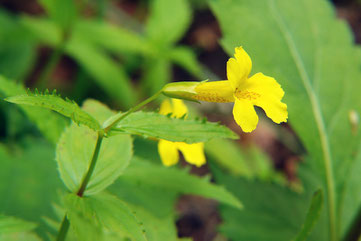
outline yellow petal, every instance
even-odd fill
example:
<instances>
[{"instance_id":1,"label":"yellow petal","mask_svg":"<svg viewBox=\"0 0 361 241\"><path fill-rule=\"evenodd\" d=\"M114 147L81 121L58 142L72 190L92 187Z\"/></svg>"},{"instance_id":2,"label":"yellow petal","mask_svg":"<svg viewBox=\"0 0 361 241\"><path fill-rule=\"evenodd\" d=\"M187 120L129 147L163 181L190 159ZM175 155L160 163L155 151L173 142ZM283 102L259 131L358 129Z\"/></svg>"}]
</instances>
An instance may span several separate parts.
<instances>
[{"instance_id":1,"label":"yellow petal","mask_svg":"<svg viewBox=\"0 0 361 241\"><path fill-rule=\"evenodd\" d=\"M279 83L272 77L266 76L261 73L257 73L249 79L247 81L247 85L246 89L251 92L259 93L259 97L252 101L254 105L261 107L265 111L266 115L276 123L286 122L288 117L287 106L286 104L281 102L281 100L284 96L284 92L281 87Z\"/></svg>"},{"instance_id":2,"label":"yellow petal","mask_svg":"<svg viewBox=\"0 0 361 241\"><path fill-rule=\"evenodd\" d=\"M235 103L233 109L233 115L236 122L242 129L245 132L252 132L256 127L258 123L258 117L251 101L246 99L241 99L235 98Z\"/></svg>"},{"instance_id":3,"label":"yellow petal","mask_svg":"<svg viewBox=\"0 0 361 241\"><path fill-rule=\"evenodd\" d=\"M179 150L182 152L185 159L188 163L195 165L198 167L199 167L206 163L206 159L204 153L204 143L199 143L189 144L181 142L179 142L178 145Z\"/></svg>"},{"instance_id":4,"label":"yellow petal","mask_svg":"<svg viewBox=\"0 0 361 241\"><path fill-rule=\"evenodd\" d=\"M231 86L230 81L213 81L209 82L204 82L199 84L195 89L195 90L197 94L192 97L198 100L210 102L216 102L221 103L234 102L233 91L234 93L234 91Z\"/></svg>"},{"instance_id":5,"label":"yellow petal","mask_svg":"<svg viewBox=\"0 0 361 241\"><path fill-rule=\"evenodd\" d=\"M165 166L169 166L173 165L177 163L179 159L179 156L177 147L177 143L168 141L166 140L159 140L158 147L158 151L160 155L162 162Z\"/></svg>"},{"instance_id":6,"label":"yellow petal","mask_svg":"<svg viewBox=\"0 0 361 241\"><path fill-rule=\"evenodd\" d=\"M232 88L235 90L241 86L245 81L247 79L252 68L252 62L249 56L246 52L242 47L237 47L239 48L235 48L235 60L234 58L230 58L227 63L227 77L228 79L231 83Z\"/></svg>"},{"instance_id":7,"label":"yellow petal","mask_svg":"<svg viewBox=\"0 0 361 241\"><path fill-rule=\"evenodd\" d=\"M188 111L187 107L182 100L178 99L172 99L173 108L173 112L172 116L176 118L179 118L183 116L188 113Z\"/></svg>"},{"instance_id":8,"label":"yellow petal","mask_svg":"<svg viewBox=\"0 0 361 241\"><path fill-rule=\"evenodd\" d=\"M173 112L173 109L169 100L167 99L165 100L161 103L159 113L163 115L166 115Z\"/></svg>"}]
</instances>

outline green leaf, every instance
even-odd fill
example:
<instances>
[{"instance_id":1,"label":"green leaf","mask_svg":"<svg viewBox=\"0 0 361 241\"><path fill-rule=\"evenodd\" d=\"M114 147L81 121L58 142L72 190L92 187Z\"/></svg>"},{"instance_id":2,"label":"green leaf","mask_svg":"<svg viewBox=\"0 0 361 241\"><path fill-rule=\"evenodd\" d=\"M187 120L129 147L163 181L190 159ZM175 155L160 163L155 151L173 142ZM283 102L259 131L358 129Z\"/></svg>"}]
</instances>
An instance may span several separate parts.
<instances>
[{"instance_id":1,"label":"green leaf","mask_svg":"<svg viewBox=\"0 0 361 241\"><path fill-rule=\"evenodd\" d=\"M72 119L76 123L85 125L94 130L99 130L100 126L98 122L90 115L86 112L80 109L76 102L72 101L68 99L64 100L58 95L57 95L55 91L51 94L45 92L40 94L36 89L35 93L29 93L25 95L19 95L6 98L5 100L9 102L21 105L27 105L40 107L52 110Z\"/></svg>"},{"instance_id":2,"label":"green leaf","mask_svg":"<svg viewBox=\"0 0 361 241\"><path fill-rule=\"evenodd\" d=\"M187 29L190 23L191 19L191 9L187 1L188 0L175 0L171 1L165 0L152 0L151 3L150 10L151 12L146 25L146 33L149 38L160 46L164 45L168 45L174 43L180 39L183 35Z\"/></svg>"},{"instance_id":3,"label":"green leaf","mask_svg":"<svg viewBox=\"0 0 361 241\"><path fill-rule=\"evenodd\" d=\"M143 83L143 87L148 94L152 95L156 93L163 88L164 85L167 84L171 77L171 64L168 59L162 58L149 58L145 63L144 70Z\"/></svg>"},{"instance_id":4,"label":"green leaf","mask_svg":"<svg viewBox=\"0 0 361 241\"><path fill-rule=\"evenodd\" d=\"M109 56L105 52L104 50L95 46L91 41L87 41L87 36L77 32L76 27L66 45L65 52L73 58L91 75L101 88L102 88L112 97L120 101L126 107L131 107L134 103L136 99L136 94L131 85L128 77L124 69ZM57 46L61 39L61 33L59 28L51 22L47 20L27 17L22 18L23 25L34 34L37 39L42 42L53 47Z\"/></svg>"},{"instance_id":5,"label":"green leaf","mask_svg":"<svg viewBox=\"0 0 361 241\"><path fill-rule=\"evenodd\" d=\"M91 42L104 48L120 54L129 53L137 53L149 56L155 55L153 46L150 45L145 38L129 30L115 25L110 23L91 20L83 20L79 21L74 31L80 36Z\"/></svg>"},{"instance_id":6,"label":"green leaf","mask_svg":"<svg viewBox=\"0 0 361 241\"><path fill-rule=\"evenodd\" d=\"M29 231L33 230L36 226L35 224L12 217L8 217L3 215L0 215L0 234L19 232Z\"/></svg>"},{"instance_id":7,"label":"green leaf","mask_svg":"<svg viewBox=\"0 0 361 241\"><path fill-rule=\"evenodd\" d=\"M106 193L102 193L91 197L81 198L74 194L70 194L66 197L65 202L66 208L68 212L68 216L71 224L77 235L80 240L110 240L108 239L104 239L105 234L111 237L118 241L120 237L125 239L126 237L136 241L143 241L148 240L143 230L144 228L142 224L138 219L135 212L129 208L127 204L123 202L114 196ZM95 234L96 239L88 234ZM88 228L84 230L84 224L86 224Z\"/></svg>"},{"instance_id":8,"label":"green leaf","mask_svg":"<svg viewBox=\"0 0 361 241\"><path fill-rule=\"evenodd\" d=\"M191 48L184 46L178 46L176 47L171 49L169 54L169 58L176 64L182 67L190 73L199 79L206 79L205 75L203 72L200 62L198 62L197 57L193 50Z\"/></svg>"},{"instance_id":9,"label":"green leaf","mask_svg":"<svg viewBox=\"0 0 361 241\"><path fill-rule=\"evenodd\" d=\"M150 188L155 187L161 188L167 192L172 192L180 194L193 194L216 200L225 204L227 204L239 209L242 207L241 202L231 194L227 190L220 186L210 183L208 178L202 178L191 175L185 170L181 170L177 168L171 168L152 164L137 158L133 158L131 165L127 169L127 170L114 185L120 188L123 181L127 182L140 183ZM113 190L117 188L113 188Z\"/></svg>"},{"instance_id":10,"label":"green leaf","mask_svg":"<svg viewBox=\"0 0 361 241\"><path fill-rule=\"evenodd\" d=\"M304 223L301 230L298 234L294 240L297 241L302 241L306 240L320 216L324 201L323 200L323 194L322 190L317 190L314 194L311 201L311 204L307 213L307 215Z\"/></svg>"},{"instance_id":11,"label":"green leaf","mask_svg":"<svg viewBox=\"0 0 361 241\"><path fill-rule=\"evenodd\" d=\"M227 138L238 139L237 135L226 127L219 124L198 120L188 120L173 118L152 112L144 112L140 111L131 114L119 122L111 133L118 132L122 132L149 137L177 142L195 143L208 141L213 138Z\"/></svg>"},{"instance_id":12,"label":"green leaf","mask_svg":"<svg viewBox=\"0 0 361 241\"><path fill-rule=\"evenodd\" d=\"M327 211L330 215L330 233L334 236L342 237L347 227L351 222L353 215L344 215L343 211L345 207L353 209L355 214L361 203L346 203L344 196L347 185L348 174L355 162L355 153L359 153L360 131L353 131L349 118L350 110L361 114L361 103L359 99L359 91L361 87L359 66L361 54L360 49L355 47L350 31L343 22L336 19L332 7L328 1L320 0L302 0L298 1L278 0L243 1L231 0L226 1L212 0L211 6L220 23L223 34L222 45L230 55L234 53L234 47L243 45L253 59L254 73L261 71L265 74L274 77L278 80L285 92L285 102L288 106L290 124L300 138L307 152L306 159L312 167L312 176L322 180L324 191L327 195ZM332 241L338 237L330 237Z\"/></svg>"},{"instance_id":13,"label":"green leaf","mask_svg":"<svg viewBox=\"0 0 361 241\"><path fill-rule=\"evenodd\" d=\"M4 146L0 145L0 198L1 213L13 216L20 217L33 222L42 223L43 216L50 217L54 216L51 204L57 200L58 196L57 191L62 190L62 184L58 176L56 164L54 161L54 147L42 139L31 138L26 141L22 141L21 145L11 145L11 153ZM47 230L44 225L39 225L37 232L44 237ZM25 238L23 239L19 238L19 240L29 240Z\"/></svg>"},{"instance_id":14,"label":"green leaf","mask_svg":"<svg viewBox=\"0 0 361 241\"><path fill-rule=\"evenodd\" d=\"M76 4L77 3L73 0L40 0L40 2L46 10L51 19L62 28L65 30L68 30L77 18L78 12Z\"/></svg>"},{"instance_id":15,"label":"green leaf","mask_svg":"<svg viewBox=\"0 0 361 241\"><path fill-rule=\"evenodd\" d=\"M88 128L73 124L65 130L58 143L56 154L56 159L58 163L60 174L63 181L67 187L72 192L77 192L84 176L88 169L95 147L97 134ZM115 181L128 165L132 155L132 141L130 135L119 135L107 138L104 138L101 147L98 159L93 173L84 195L92 195L104 189ZM94 114L99 121L103 120L109 117L112 113L108 108L94 101L87 101L85 106L90 113Z\"/></svg>"},{"instance_id":16,"label":"green leaf","mask_svg":"<svg viewBox=\"0 0 361 241\"><path fill-rule=\"evenodd\" d=\"M227 237L232 240L238 240L257 241L261 240L274 241L287 241L292 240L299 231L303 223L303 218L309 208L308 205L313 196L309 191L319 185L312 182L311 178L307 177L303 178L306 192L301 194L293 191L286 187L272 183L258 180L254 181L247 180L243 178L237 178L222 172L217 166L211 164L212 173L214 173L216 182L224 186L232 193L243 202L244 208L240 211L231 207L222 205L220 209L223 222L220 231ZM328 240L327 231L325 223L327 223L325 212L320 217L320 223L317 224L309 240L315 241L324 240Z\"/></svg>"},{"instance_id":17,"label":"green leaf","mask_svg":"<svg viewBox=\"0 0 361 241\"><path fill-rule=\"evenodd\" d=\"M61 116L49 110L44 109L39 107L31 107L20 105L19 107L22 109L32 122L34 122L47 139L53 142L51 143L56 143L60 137L60 136L68 122ZM6 97L11 96L18 95L22 95L26 94L26 90L22 86L17 84L12 81L0 76L0 92L4 94Z\"/></svg>"}]
</instances>

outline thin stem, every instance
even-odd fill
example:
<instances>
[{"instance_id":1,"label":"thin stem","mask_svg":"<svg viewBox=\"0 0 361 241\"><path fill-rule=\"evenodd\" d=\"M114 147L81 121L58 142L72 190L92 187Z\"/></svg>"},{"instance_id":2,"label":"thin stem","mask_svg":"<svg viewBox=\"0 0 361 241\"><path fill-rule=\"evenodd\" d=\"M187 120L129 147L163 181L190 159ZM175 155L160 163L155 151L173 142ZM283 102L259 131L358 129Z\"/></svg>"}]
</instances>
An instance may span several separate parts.
<instances>
[{"instance_id":1,"label":"thin stem","mask_svg":"<svg viewBox=\"0 0 361 241\"><path fill-rule=\"evenodd\" d=\"M70 224L66 214L65 215L61 224L61 227L60 227L56 241L64 241L66 237L69 227Z\"/></svg>"},{"instance_id":2,"label":"thin stem","mask_svg":"<svg viewBox=\"0 0 361 241\"><path fill-rule=\"evenodd\" d=\"M98 131L98 135L96 145L92 158L89 168L85 176L77 193L78 196L82 197L90 180L90 179L95 168L96 164L99 154L101 145L104 135L102 131Z\"/></svg>"},{"instance_id":3,"label":"thin stem","mask_svg":"<svg viewBox=\"0 0 361 241\"><path fill-rule=\"evenodd\" d=\"M53 51L48 61L41 74L37 82L40 89L42 89L46 88L48 80L50 76L60 59L64 52L65 47L68 39L69 38L67 32L64 32L60 42L57 47Z\"/></svg>"},{"instance_id":4,"label":"thin stem","mask_svg":"<svg viewBox=\"0 0 361 241\"><path fill-rule=\"evenodd\" d=\"M105 122L103 128L105 133L106 133L116 124L121 120L128 116L130 114L140 109L144 106L157 98L162 92L162 90L161 90L157 92L157 93L133 107L126 112L125 113L121 113L121 112L113 116L106 121Z\"/></svg>"}]
</instances>

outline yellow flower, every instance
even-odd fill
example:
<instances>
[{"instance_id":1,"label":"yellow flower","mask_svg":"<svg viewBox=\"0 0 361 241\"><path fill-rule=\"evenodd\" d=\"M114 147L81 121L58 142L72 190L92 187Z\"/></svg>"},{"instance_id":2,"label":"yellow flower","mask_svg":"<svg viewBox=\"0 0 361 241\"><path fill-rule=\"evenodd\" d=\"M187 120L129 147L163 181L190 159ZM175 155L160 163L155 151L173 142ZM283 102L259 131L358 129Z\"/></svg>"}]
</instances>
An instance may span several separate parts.
<instances>
[{"instance_id":1,"label":"yellow flower","mask_svg":"<svg viewBox=\"0 0 361 241\"><path fill-rule=\"evenodd\" d=\"M274 78L258 73L248 78L251 71L252 65L251 59L241 46L235 49L235 58L230 58L227 63L227 76L228 80L220 81L193 83L195 82L179 82L165 86L163 93L167 96L192 100L198 100L212 102L235 102L233 109L233 115L236 122L244 132L250 132L254 130L258 123L258 118L254 106L260 107L265 111L266 115L276 123L286 122L288 117L287 104L280 102L284 95L284 91Z\"/></svg>"},{"instance_id":2,"label":"yellow flower","mask_svg":"<svg viewBox=\"0 0 361 241\"><path fill-rule=\"evenodd\" d=\"M189 144L182 142L173 142L165 140L159 140L158 146L158 150L162 161L165 166L170 166L175 164L178 162L179 158L178 150L181 151L185 159L188 163L193 164L199 167L203 165L206 161L204 153L204 143L199 143ZM172 99L172 104L166 99L161 105L160 110L160 114L166 115L171 113L171 117L180 118L187 115L188 111L186 106L182 100L176 99Z\"/></svg>"}]
</instances>

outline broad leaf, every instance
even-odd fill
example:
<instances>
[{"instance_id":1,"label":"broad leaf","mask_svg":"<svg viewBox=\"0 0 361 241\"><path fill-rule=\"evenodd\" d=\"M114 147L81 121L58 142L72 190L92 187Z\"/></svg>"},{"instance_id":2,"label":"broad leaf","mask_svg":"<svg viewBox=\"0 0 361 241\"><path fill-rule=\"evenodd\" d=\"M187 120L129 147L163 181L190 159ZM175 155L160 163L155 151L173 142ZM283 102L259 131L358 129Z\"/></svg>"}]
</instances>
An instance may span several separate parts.
<instances>
[{"instance_id":1,"label":"broad leaf","mask_svg":"<svg viewBox=\"0 0 361 241\"><path fill-rule=\"evenodd\" d=\"M134 158L131 165L127 169L127 170L117 182L112 186L112 190L116 190L115 186L121 189L122 187L121 183L125 182L138 183L147 186L149 189L154 187L178 194L191 194L198 195L216 200L234 207L240 209L242 206L241 202L226 190L223 187L210 183L208 178L202 178L189 174L186 170L182 170L175 168L169 168L152 164L137 158Z\"/></svg>"},{"instance_id":2,"label":"broad leaf","mask_svg":"<svg viewBox=\"0 0 361 241\"><path fill-rule=\"evenodd\" d=\"M40 238L39 238L34 234L29 231L33 230L36 226L36 225L32 223L21 220L16 218L4 216L5 215L0 215L0 241L20 241L24 240L31 241L40 241Z\"/></svg>"},{"instance_id":3,"label":"broad leaf","mask_svg":"<svg viewBox=\"0 0 361 241\"><path fill-rule=\"evenodd\" d=\"M146 237L143 225L138 219L135 212L127 206L128 205L114 196L106 193L103 193L90 197L81 198L74 194L69 194L65 200L65 204L70 222L75 232L78 236L79 240L122 240L126 238L137 241L143 241L148 240Z\"/></svg>"},{"instance_id":4,"label":"broad leaf","mask_svg":"<svg viewBox=\"0 0 361 241\"><path fill-rule=\"evenodd\" d=\"M289 121L303 143L307 151L306 158L312 168L312 177L321 179L327 196L326 200L328 204L324 210L330 214L330 232L334 237L329 238L334 240L343 235L360 204L361 196L355 197L358 203L346 203L345 195L346 183L355 155L359 150L360 136L360 130L353 130L349 120L350 111L361 113L361 103L359 99L359 91L361 87L359 66L361 54L359 48L354 47L350 32L343 22L336 20L330 2L323 0L262 0L258 1L248 0L241 1L233 0L211 0L211 8L219 20L223 34L222 45L231 56L234 51L234 47L243 45L253 60L254 73L260 71L277 79L285 91L285 102L288 106L289 116ZM346 215L342 212L345 208L355 210Z\"/></svg>"},{"instance_id":5,"label":"broad leaf","mask_svg":"<svg viewBox=\"0 0 361 241\"><path fill-rule=\"evenodd\" d=\"M58 197L57 192L62 189L62 184L58 176L56 165L54 161L54 148L42 139L29 138L27 142L22 142L21 146L13 145L11 152L0 145L0 198L0 212L4 214L23 218L30 221L41 223L43 217L53 217L54 215L51 204L56 201ZM44 236L47 231L42 224L37 229L38 233ZM25 237L23 240L27 240Z\"/></svg>"},{"instance_id":6,"label":"broad leaf","mask_svg":"<svg viewBox=\"0 0 361 241\"><path fill-rule=\"evenodd\" d=\"M295 241L302 241L306 240L312 230L318 219L320 215L323 205L323 195L322 190L317 190L319 191L315 192L312 198L310 207L309 208L306 218L301 230L294 240Z\"/></svg>"},{"instance_id":7,"label":"broad leaf","mask_svg":"<svg viewBox=\"0 0 361 241\"><path fill-rule=\"evenodd\" d=\"M200 63L198 62L197 57L193 50L191 48L184 46L178 46L176 47L171 49L169 53L169 58L176 64L182 67L190 73L199 79L206 79L205 75L203 73L202 67Z\"/></svg>"},{"instance_id":8,"label":"broad leaf","mask_svg":"<svg viewBox=\"0 0 361 241\"><path fill-rule=\"evenodd\" d=\"M61 137L57 146L56 157L58 164L61 177L68 189L72 192L77 192L84 176L88 169L95 148L97 133L83 126L78 126L73 124L67 128ZM104 189L115 181L128 165L132 154L132 141L130 135L119 135L107 138L104 138L101 147L98 159L90 181L84 195L92 195ZM85 105L86 109L96 117L100 121L109 117L112 113L108 108L94 101L88 101Z\"/></svg>"},{"instance_id":9,"label":"broad leaf","mask_svg":"<svg viewBox=\"0 0 361 241\"><path fill-rule=\"evenodd\" d=\"M244 209L240 211L228 206L222 205L220 210L223 222L221 226L220 231L227 237L232 240L238 240L257 241L261 240L274 241L289 241L293 239L299 231L303 224L305 214L309 208L309 204L312 199L312 193L307 192L303 193L297 193L286 187L277 185L273 183L261 181L252 181L241 178L237 178L222 172L217 166L211 165L217 183L224 186L237 197L241 199L244 205ZM317 225L309 240L315 241L324 240L328 240L326 226L324 226L326 215L321 215L321 225ZM311 187L317 187L317 183L307 183L312 180L308 180L304 183L306 191Z\"/></svg>"},{"instance_id":10,"label":"broad leaf","mask_svg":"<svg viewBox=\"0 0 361 241\"><path fill-rule=\"evenodd\" d=\"M52 110L72 119L76 123L85 125L94 130L99 130L100 126L98 122L90 115L86 112L80 109L76 102L72 101L68 99L64 100L60 96L53 92L53 94L46 93L38 93L36 89L35 93L30 93L23 95L14 96L6 98L6 101L17 104L34 106Z\"/></svg>"},{"instance_id":11,"label":"broad leaf","mask_svg":"<svg viewBox=\"0 0 361 241\"><path fill-rule=\"evenodd\" d=\"M152 95L158 92L164 85L168 83L171 77L171 64L168 59L157 57L159 58L150 58L146 61L145 62L144 66L143 87L148 94Z\"/></svg>"},{"instance_id":12,"label":"broad leaf","mask_svg":"<svg viewBox=\"0 0 361 241\"><path fill-rule=\"evenodd\" d=\"M63 29L65 30L69 30L69 29L73 24L76 19L78 14L78 10L76 4L76 2L72 0L40 0L40 2L46 10L51 19Z\"/></svg>"},{"instance_id":13,"label":"broad leaf","mask_svg":"<svg viewBox=\"0 0 361 241\"><path fill-rule=\"evenodd\" d=\"M187 0L174 0L170 1L166 0L152 0L150 7L150 15L147 22L146 27L146 32L149 39L150 39L159 46L172 44L179 40L187 29L190 23L191 17L191 9L189 5Z\"/></svg>"},{"instance_id":14,"label":"broad leaf","mask_svg":"<svg viewBox=\"0 0 361 241\"><path fill-rule=\"evenodd\" d=\"M238 138L237 135L226 127L219 124L198 120L188 120L173 118L152 112L144 112L140 111L131 114L119 122L114 129L113 132L122 132L140 135L144 137L149 137L177 142L194 143L207 141L213 138L230 138L234 139Z\"/></svg>"},{"instance_id":15,"label":"broad leaf","mask_svg":"<svg viewBox=\"0 0 361 241\"><path fill-rule=\"evenodd\" d=\"M34 122L42 133L44 134L44 136L54 143L56 143L65 127L68 123L63 117L49 110L44 109L40 107L32 107L22 105L18 106L23 110L30 120ZM26 90L20 85L16 84L12 81L0 76L0 92L3 93L5 97L13 96L18 95L26 95Z\"/></svg>"}]
</instances>

